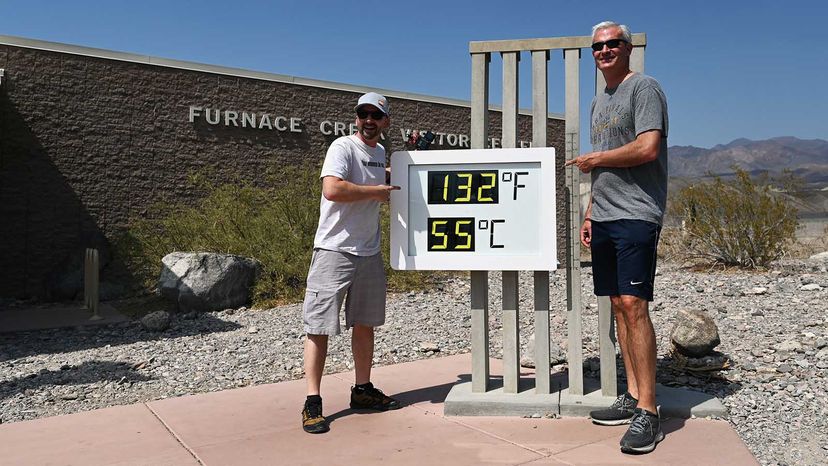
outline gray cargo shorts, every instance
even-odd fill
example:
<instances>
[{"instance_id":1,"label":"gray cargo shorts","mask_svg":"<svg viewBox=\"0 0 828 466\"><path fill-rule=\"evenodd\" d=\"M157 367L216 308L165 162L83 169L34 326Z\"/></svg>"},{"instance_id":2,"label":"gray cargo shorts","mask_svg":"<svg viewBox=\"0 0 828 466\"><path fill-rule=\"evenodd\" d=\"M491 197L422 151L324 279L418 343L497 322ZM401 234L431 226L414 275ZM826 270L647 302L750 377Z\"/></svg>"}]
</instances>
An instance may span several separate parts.
<instances>
[{"instance_id":1,"label":"gray cargo shorts","mask_svg":"<svg viewBox=\"0 0 828 466\"><path fill-rule=\"evenodd\" d=\"M336 251L315 248L308 275L307 286L303 307L304 332L313 335L337 335L341 333L339 312L344 299L346 328L361 325L376 327L384 324L385 318L386 279L381 253L371 256L359 256Z\"/></svg>"}]
</instances>

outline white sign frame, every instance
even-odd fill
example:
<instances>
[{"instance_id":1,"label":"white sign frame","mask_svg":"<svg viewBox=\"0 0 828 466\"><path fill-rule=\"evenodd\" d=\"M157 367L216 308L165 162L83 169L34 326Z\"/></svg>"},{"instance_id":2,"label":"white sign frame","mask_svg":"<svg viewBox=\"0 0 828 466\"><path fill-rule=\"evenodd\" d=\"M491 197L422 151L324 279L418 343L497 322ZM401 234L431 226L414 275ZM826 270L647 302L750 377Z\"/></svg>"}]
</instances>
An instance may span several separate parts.
<instances>
[{"instance_id":1,"label":"white sign frame","mask_svg":"<svg viewBox=\"0 0 828 466\"><path fill-rule=\"evenodd\" d=\"M557 246L555 148L540 148L522 148L418 151L398 151L391 154L391 185L400 186L400 190L392 191L390 198L390 263L395 270L462 270L475 271L508 270L552 271L557 269ZM443 165L450 171L458 170L458 165L462 166L462 170L478 170L497 169L496 164L528 163L540 165L539 201L532 212L513 211L512 215L535 220L539 235L538 248L532 252L512 255L506 254L486 254L482 251L456 252L417 251L414 255L409 254L409 210L411 193L409 191L410 167L419 165L438 166ZM453 205L457 210L457 217L463 216L462 205ZM424 194L418 191L416 199L422 199ZM427 217L429 205L426 201L425 209Z\"/></svg>"}]
</instances>

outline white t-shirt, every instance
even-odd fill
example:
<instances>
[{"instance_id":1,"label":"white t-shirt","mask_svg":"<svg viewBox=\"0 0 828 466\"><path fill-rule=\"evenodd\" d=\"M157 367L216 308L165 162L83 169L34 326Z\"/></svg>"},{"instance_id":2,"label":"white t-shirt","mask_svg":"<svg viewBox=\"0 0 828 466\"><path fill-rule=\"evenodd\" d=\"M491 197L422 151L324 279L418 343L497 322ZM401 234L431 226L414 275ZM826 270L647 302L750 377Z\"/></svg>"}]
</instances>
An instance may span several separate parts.
<instances>
[{"instance_id":1,"label":"white t-shirt","mask_svg":"<svg viewBox=\"0 0 828 466\"><path fill-rule=\"evenodd\" d=\"M350 202L335 202L327 200L323 194L321 198L319 223L313 247L363 256L375 255L380 252L380 228L379 219L380 201L369 200ZM385 185L385 148L379 144L375 147L367 145L355 135L341 137L335 140L328 149L320 177L333 176L358 185Z\"/></svg>"}]
</instances>

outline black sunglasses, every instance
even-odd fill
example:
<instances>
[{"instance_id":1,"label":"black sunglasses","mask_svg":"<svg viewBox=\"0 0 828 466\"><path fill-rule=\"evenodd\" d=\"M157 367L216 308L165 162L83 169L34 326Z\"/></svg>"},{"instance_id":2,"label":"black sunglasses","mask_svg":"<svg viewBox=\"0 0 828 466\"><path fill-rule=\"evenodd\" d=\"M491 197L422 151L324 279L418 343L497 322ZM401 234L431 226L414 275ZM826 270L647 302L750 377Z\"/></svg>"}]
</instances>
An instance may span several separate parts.
<instances>
[{"instance_id":1,"label":"black sunglasses","mask_svg":"<svg viewBox=\"0 0 828 466\"><path fill-rule=\"evenodd\" d=\"M611 39L604 42L596 42L591 45L592 50L597 52L603 50L605 44L610 49L616 48L622 43L629 43L623 39Z\"/></svg>"},{"instance_id":2,"label":"black sunglasses","mask_svg":"<svg viewBox=\"0 0 828 466\"><path fill-rule=\"evenodd\" d=\"M380 120L385 117L385 113L379 110L374 111L370 111L363 109L358 109L356 113L359 119L366 119L370 115L373 120Z\"/></svg>"}]
</instances>

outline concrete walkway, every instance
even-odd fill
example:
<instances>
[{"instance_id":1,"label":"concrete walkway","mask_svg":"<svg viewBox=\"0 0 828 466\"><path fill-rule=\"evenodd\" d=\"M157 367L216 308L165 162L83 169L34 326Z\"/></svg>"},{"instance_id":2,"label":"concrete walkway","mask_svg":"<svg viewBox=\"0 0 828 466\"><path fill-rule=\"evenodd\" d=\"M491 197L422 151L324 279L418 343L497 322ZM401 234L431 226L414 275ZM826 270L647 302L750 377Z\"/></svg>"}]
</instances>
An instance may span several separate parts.
<instances>
[{"instance_id":1,"label":"concrete walkway","mask_svg":"<svg viewBox=\"0 0 828 466\"><path fill-rule=\"evenodd\" d=\"M755 465L754 458L728 422L697 419L672 419L662 423L667 437L651 455L632 456L621 454L617 445L627 426L599 427L582 418L538 419L495 417L443 417L443 401L454 383L468 379L471 362L469 354L376 368L372 378L377 386L405 403L404 409L381 413L356 412L348 408L352 372L325 376L322 386L326 415L331 422L331 432L314 436L301 431L300 413L306 387L302 380L195 395L23 422L0 425L0 465L276 465L313 464L334 465L405 464L432 465L524 464L539 465L572 464L699 464Z\"/></svg>"}]
</instances>

